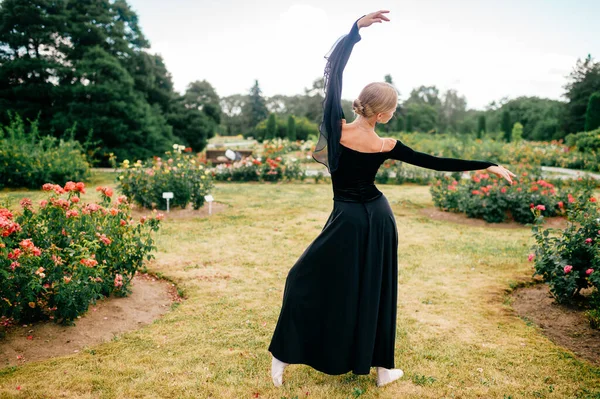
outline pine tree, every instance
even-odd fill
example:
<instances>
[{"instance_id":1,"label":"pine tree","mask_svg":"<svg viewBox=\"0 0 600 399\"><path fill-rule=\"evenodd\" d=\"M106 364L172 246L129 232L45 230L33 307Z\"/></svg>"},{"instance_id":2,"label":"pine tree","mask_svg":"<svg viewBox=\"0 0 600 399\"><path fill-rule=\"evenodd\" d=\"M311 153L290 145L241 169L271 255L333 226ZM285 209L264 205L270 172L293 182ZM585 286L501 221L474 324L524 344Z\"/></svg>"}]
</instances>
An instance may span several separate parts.
<instances>
[{"instance_id":1,"label":"pine tree","mask_svg":"<svg viewBox=\"0 0 600 399\"><path fill-rule=\"evenodd\" d=\"M406 132L412 133L413 131L413 119L412 114L408 114L406 118Z\"/></svg>"},{"instance_id":2,"label":"pine tree","mask_svg":"<svg viewBox=\"0 0 600 399\"><path fill-rule=\"evenodd\" d=\"M266 129L265 138L266 140L270 140L275 138L277 130L277 125L275 115L274 113L271 113L268 118Z\"/></svg>"},{"instance_id":3,"label":"pine tree","mask_svg":"<svg viewBox=\"0 0 600 399\"><path fill-rule=\"evenodd\" d=\"M578 59L576 64L568 78L568 82L564 87L566 90L565 96L569 102L565 105L566 111L564 119L564 128L567 133L577 133L585 130L586 112L591 95L596 92L600 91L600 62L594 62L593 58L589 54L584 60Z\"/></svg>"},{"instance_id":4,"label":"pine tree","mask_svg":"<svg viewBox=\"0 0 600 399\"><path fill-rule=\"evenodd\" d=\"M296 128L295 119L293 115L288 116L287 134L287 138L291 141L295 141L296 139Z\"/></svg>"},{"instance_id":5,"label":"pine tree","mask_svg":"<svg viewBox=\"0 0 600 399\"><path fill-rule=\"evenodd\" d=\"M591 131L600 128L600 92L596 92L590 96L590 97L586 113L585 127L585 131Z\"/></svg>"},{"instance_id":6,"label":"pine tree","mask_svg":"<svg viewBox=\"0 0 600 399\"><path fill-rule=\"evenodd\" d=\"M478 118L477 138L481 139L486 132L486 119L484 114L480 114Z\"/></svg>"},{"instance_id":7,"label":"pine tree","mask_svg":"<svg viewBox=\"0 0 600 399\"><path fill-rule=\"evenodd\" d=\"M510 119L510 115L509 111L505 110L502 114L502 120L501 124L502 130L504 133L504 138L506 142L511 142L512 127Z\"/></svg>"},{"instance_id":8,"label":"pine tree","mask_svg":"<svg viewBox=\"0 0 600 399\"><path fill-rule=\"evenodd\" d=\"M264 97L262 96L262 92L259 86L258 80L255 80L255 84L250 90L248 101L245 105L245 107L243 111L247 121L247 129L252 130L260 122L268 117L269 112L268 111Z\"/></svg>"}]
</instances>

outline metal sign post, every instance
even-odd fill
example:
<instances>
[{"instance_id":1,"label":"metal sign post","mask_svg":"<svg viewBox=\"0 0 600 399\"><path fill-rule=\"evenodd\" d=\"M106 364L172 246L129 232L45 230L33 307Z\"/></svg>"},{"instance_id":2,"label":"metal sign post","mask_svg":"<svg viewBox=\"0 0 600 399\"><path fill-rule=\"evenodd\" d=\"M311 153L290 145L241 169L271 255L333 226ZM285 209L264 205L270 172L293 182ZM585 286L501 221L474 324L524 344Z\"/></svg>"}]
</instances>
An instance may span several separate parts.
<instances>
[{"instance_id":1,"label":"metal sign post","mask_svg":"<svg viewBox=\"0 0 600 399\"><path fill-rule=\"evenodd\" d=\"M213 200L214 200L212 195L207 195L203 198L209 203L209 215L211 215L211 207Z\"/></svg>"},{"instance_id":2,"label":"metal sign post","mask_svg":"<svg viewBox=\"0 0 600 399\"><path fill-rule=\"evenodd\" d=\"M169 199L172 199L174 197L173 192L163 192L162 195L163 198L167 200L167 212L169 212Z\"/></svg>"}]
</instances>

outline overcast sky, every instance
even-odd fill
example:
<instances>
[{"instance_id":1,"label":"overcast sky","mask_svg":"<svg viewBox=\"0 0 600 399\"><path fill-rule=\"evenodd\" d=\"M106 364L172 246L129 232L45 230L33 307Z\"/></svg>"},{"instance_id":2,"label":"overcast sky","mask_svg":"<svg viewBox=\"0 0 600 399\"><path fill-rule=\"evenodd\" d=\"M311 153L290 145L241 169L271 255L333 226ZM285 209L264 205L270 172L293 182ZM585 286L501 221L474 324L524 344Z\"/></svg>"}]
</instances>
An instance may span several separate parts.
<instances>
[{"instance_id":1,"label":"overcast sky","mask_svg":"<svg viewBox=\"0 0 600 399\"><path fill-rule=\"evenodd\" d=\"M183 92L190 82L204 79L211 83L219 96L246 94L257 78L265 96L302 94L323 72L325 61L323 57L338 38L348 32L356 19L372 11L388 9L391 21L361 29L362 40L356 44L344 74L343 99L353 100L365 85L373 81L383 81L385 75L390 73L402 99L406 99L412 89L421 85L435 85L441 90L454 89L466 97L468 107L482 109L490 102L504 97L535 96L563 100L565 78L575 65L577 58L585 58L589 52L596 61L600 59L600 0L430 0L372 1L370 7L365 0L272 0L268 1L230 0L127 0L138 15L142 30L151 43L151 51L162 54L177 91Z\"/></svg>"}]
</instances>

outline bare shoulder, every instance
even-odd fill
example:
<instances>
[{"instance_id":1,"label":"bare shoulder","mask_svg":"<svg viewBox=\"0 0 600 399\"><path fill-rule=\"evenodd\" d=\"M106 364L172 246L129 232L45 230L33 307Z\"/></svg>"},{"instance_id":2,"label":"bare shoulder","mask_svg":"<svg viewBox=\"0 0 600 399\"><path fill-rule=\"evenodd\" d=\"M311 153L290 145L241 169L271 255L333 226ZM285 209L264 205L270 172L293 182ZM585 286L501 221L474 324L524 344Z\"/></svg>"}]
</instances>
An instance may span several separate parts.
<instances>
[{"instance_id":1,"label":"bare shoulder","mask_svg":"<svg viewBox=\"0 0 600 399\"><path fill-rule=\"evenodd\" d=\"M382 152L386 152L390 151L395 147L397 140L393 138L382 138L382 139L384 142L383 148Z\"/></svg>"}]
</instances>

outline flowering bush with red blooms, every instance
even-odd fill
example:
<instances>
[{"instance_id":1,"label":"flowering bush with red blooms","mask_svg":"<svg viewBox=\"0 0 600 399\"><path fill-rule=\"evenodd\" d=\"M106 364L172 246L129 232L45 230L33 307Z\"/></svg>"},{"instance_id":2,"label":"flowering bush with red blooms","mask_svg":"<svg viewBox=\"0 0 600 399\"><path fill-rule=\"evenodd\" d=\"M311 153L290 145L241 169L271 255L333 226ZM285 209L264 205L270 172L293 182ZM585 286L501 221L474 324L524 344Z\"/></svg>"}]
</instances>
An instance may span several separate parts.
<instances>
[{"instance_id":1,"label":"flowering bush with red blooms","mask_svg":"<svg viewBox=\"0 0 600 399\"><path fill-rule=\"evenodd\" d=\"M157 208L162 210L167 208L167 202L162 196L164 192L173 192L174 196L170 201L170 207L177 207L186 208L191 201L194 209L198 209L204 205L205 195L209 194L213 187L212 173L197 158L187 147L175 144L172 151L165 152L165 159L156 156L144 163L140 160L131 166L128 160L121 162L122 171L117 178L120 191L138 205L150 209ZM110 160L116 166L114 158Z\"/></svg>"},{"instance_id":2,"label":"flowering bush with red blooms","mask_svg":"<svg viewBox=\"0 0 600 399\"><path fill-rule=\"evenodd\" d=\"M442 210L465 213L468 217L481 218L489 222L496 223L511 219L524 224L533 222L534 218L531 209L534 205L543 205L543 216L559 216L564 214L577 196L590 197L597 183L593 178L581 178L568 182L561 180L550 182L539 177L537 173L533 173L516 166L515 171L518 177L513 179L513 184L509 184L505 179L501 179L492 174L477 172L472 173L471 178L458 180L448 176L436 181L430 188L434 204Z\"/></svg>"},{"instance_id":3,"label":"flowering bush with red blooms","mask_svg":"<svg viewBox=\"0 0 600 399\"><path fill-rule=\"evenodd\" d=\"M580 291L589 287L595 287L589 299L593 310L592 314L600 312L600 215L598 205L594 197L576 197L566 212L568 225L564 230L558 229L541 229L543 208L536 206L532 209L535 219L532 230L536 243L532 248L533 252L529 254L528 260L534 262L535 274L542 276L545 282L549 284L551 292L558 303L573 303L581 299Z\"/></svg>"},{"instance_id":4,"label":"flowering bush with red blooms","mask_svg":"<svg viewBox=\"0 0 600 399\"><path fill-rule=\"evenodd\" d=\"M239 161L227 164L221 164L213 169L213 175L216 181L257 181L304 180L305 176L305 170L298 161L293 159L287 160L281 157L261 159L263 158L255 158L250 156Z\"/></svg>"},{"instance_id":5,"label":"flowering bush with red blooms","mask_svg":"<svg viewBox=\"0 0 600 399\"><path fill-rule=\"evenodd\" d=\"M125 296L131 292L129 286L131 279L144 260L154 257L149 253L154 249L151 233L158 230L162 214L135 222L130 215L130 207L125 196L120 196L113 201L114 191L106 186L95 189L103 194L101 204L83 202L80 196L87 191L84 183L67 182L64 187L53 184L44 184L43 190L49 193L48 198L40 201L35 208L31 200L25 198L20 201L22 211L14 212L4 208L0 209L0 315L19 322L27 322L44 319L49 319L63 323L70 323L79 315L87 311L89 304L112 293L118 296Z\"/></svg>"}]
</instances>

